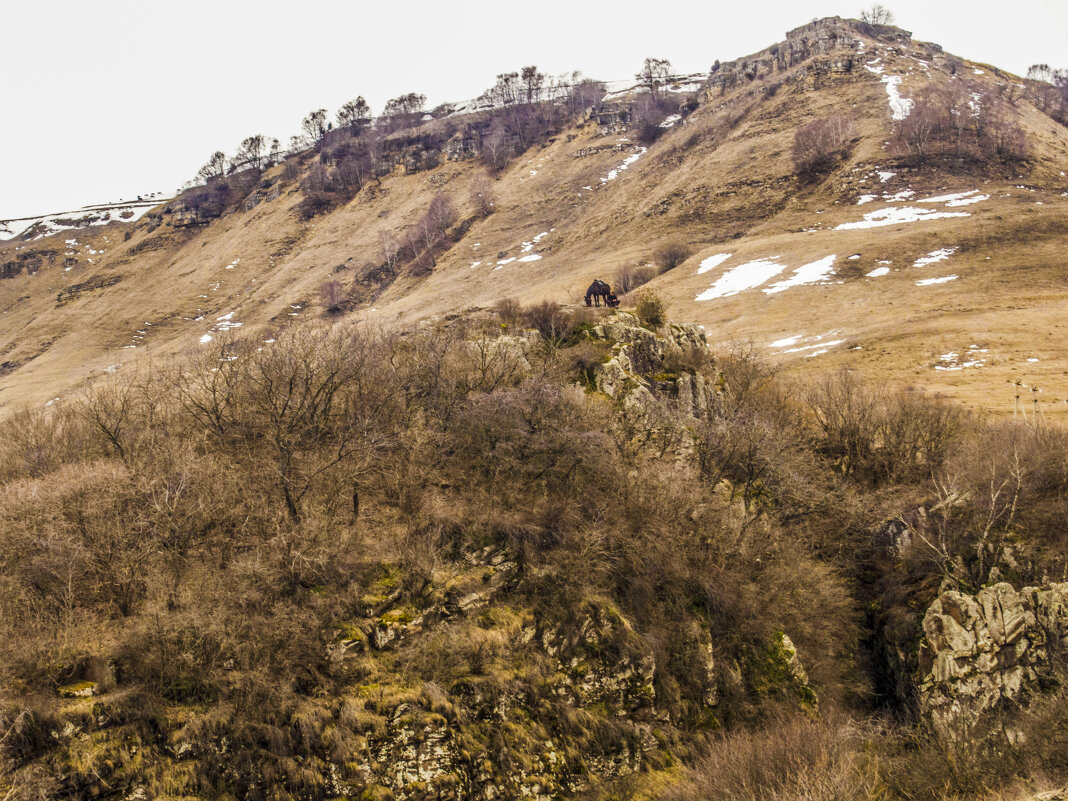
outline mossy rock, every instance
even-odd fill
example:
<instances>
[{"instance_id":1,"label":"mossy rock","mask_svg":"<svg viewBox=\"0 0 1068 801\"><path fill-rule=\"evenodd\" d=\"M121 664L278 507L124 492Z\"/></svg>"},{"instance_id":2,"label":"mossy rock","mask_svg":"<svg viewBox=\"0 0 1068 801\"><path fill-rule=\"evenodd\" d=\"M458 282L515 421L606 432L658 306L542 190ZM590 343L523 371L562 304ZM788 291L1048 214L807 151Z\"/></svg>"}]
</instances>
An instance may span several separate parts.
<instances>
[{"instance_id":1,"label":"mossy rock","mask_svg":"<svg viewBox=\"0 0 1068 801\"><path fill-rule=\"evenodd\" d=\"M393 801L394 795L392 791L387 787L375 784L364 789L360 796L360 801Z\"/></svg>"},{"instance_id":2,"label":"mossy rock","mask_svg":"<svg viewBox=\"0 0 1068 801\"><path fill-rule=\"evenodd\" d=\"M392 625L396 624L401 625L406 625L412 622L414 615L411 610L403 609L395 609L385 613L378 620L378 626L381 628L387 628Z\"/></svg>"},{"instance_id":3,"label":"mossy rock","mask_svg":"<svg viewBox=\"0 0 1068 801\"><path fill-rule=\"evenodd\" d=\"M336 625L338 631L337 638L339 641L347 643L366 643L366 636L360 627L354 623L350 622L342 622Z\"/></svg>"},{"instance_id":4,"label":"mossy rock","mask_svg":"<svg viewBox=\"0 0 1068 801\"><path fill-rule=\"evenodd\" d=\"M97 682L89 681L82 681L61 686L56 690L61 697L70 698L87 698L99 694Z\"/></svg>"}]
</instances>

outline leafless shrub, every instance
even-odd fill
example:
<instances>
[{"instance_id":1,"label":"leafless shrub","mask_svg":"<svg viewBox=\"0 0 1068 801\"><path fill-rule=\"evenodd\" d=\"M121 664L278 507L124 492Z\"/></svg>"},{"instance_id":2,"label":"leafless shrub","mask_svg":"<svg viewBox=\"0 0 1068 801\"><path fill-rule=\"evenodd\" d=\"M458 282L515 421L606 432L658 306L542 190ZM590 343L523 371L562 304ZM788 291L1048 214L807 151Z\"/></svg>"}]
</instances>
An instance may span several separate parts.
<instances>
[{"instance_id":1,"label":"leafless shrub","mask_svg":"<svg viewBox=\"0 0 1068 801\"><path fill-rule=\"evenodd\" d=\"M335 314L341 311L346 301L346 294L341 283L334 278L323 283L320 287L320 296L323 307L328 313Z\"/></svg>"},{"instance_id":2,"label":"leafless shrub","mask_svg":"<svg viewBox=\"0 0 1068 801\"><path fill-rule=\"evenodd\" d=\"M474 176L470 185L470 199L478 214L484 218L492 214L495 209L495 195L491 177L485 173Z\"/></svg>"},{"instance_id":3,"label":"leafless shrub","mask_svg":"<svg viewBox=\"0 0 1068 801\"><path fill-rule=\"evenodd\" d=\"M649 265L634 265L626 264L616 273L612 286L615 291L620 294L626 294L651 281L655 276L655 270Z\"/></svg>"},{"instance_id":4,"label":"leafless shrub","mask_svg":"<svg viewBox=\"0 0 1068 801\"><path fill-rule=\"evenodd\" d=\"M831 720L816 720L798 716L781 719L757 730L733 733L712 741L688 770L681 785L660 795L662 801L697 801L709 798L729 798L738 801L765 801L772 798L788 801L836 801L844 798L874 801L883 796L877 761L864 752L864 728L849 720L834 715Z\"/></svg>"},{"instance_id":5,"label":"leafless shrub","mask_svg":"<svg viewBox=\"0 0 1068 801\"><path fill-rule=\"evenodd\" d=\"M680 265L691 255L692 251L688 245L678 241L672 241L659 246L654 253L654 259L662 274Z\"/></svg>"},{"instance_id":6,"label":"leafless shrub","mask_svg":"<svg viewBox=\"0 0 1068 801\"><path fill-rule=\"evenodd\" d=\"M526 316L528 324L539 332L544 339L551 342L559 342L565 337L570 328L568 316L559 303L551 301L544 301L529 307L526 311Z\"/></svg>"},{"instance_id":7,"label":"leafless shrub","mask_svg":"<svg viewBox=\"0 0 1068 801\"><path fill-rule=\"evenodd\" d=\"M514 325L520 318L522 310L521 304L515 298L502 298L494 304L493 308L494 312L498 315L503 323L510 325Z\"/></svg>"},{"instance_id":8,"label":"leafless shrub","mask_svg":"<svg viewBox=\"0 0 1068 801\"><path fill-rule=\"evenodd\" d=\"M913 109L907 117L897 123L891 145L900 154L919 162L941 159L982 161L995 160L1011 162L1028 158L1029 148L1026 136L1009 104L1003 98L978 91L981 87L959 80L947 86L928 86L917 93Z\"/></svg>"},{"instance_id":9,"label":"leafless shrub","mask_svg":"<svg viewBox=\"0 0 1068 801\"><path fill-rule=\"evenodd\" d=\"M818 119L799 128L795 134L792 156L795 172L804 176L812 176L826 171L832 167L847 154L854 138L854 123L851 116L835 115L822 119Z\"/></svg>"}]
</instances>

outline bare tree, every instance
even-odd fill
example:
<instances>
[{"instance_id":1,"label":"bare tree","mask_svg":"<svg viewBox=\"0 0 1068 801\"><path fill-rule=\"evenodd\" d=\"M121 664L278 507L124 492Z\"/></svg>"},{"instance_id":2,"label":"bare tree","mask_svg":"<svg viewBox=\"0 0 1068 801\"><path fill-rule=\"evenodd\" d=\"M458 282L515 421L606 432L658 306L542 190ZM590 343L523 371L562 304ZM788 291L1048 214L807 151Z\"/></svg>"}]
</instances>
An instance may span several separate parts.
<instances>
[{"instance_id":1,"label":"bare tree","mask_svg":"<svg viewBox=\"0 0 1068 801\"><path fill-rule=\"evenodd\" d=\"M221 151L215 151L211 156L206 164L200 168L197 174L198 178L206 183L211 180L225 174L226 164L226 155Z\"/></svg>"},{"instance_id":2,"label":"bare tree","mask_svg":"<svg viewBox=\"0 0 1068 801\"><path fill-rule=\"evenodd\" d=\"M470 198L480 216L487 217L494 211L495 203L492 178L486 173L480 173L473 178L470 185Z\"/></svg>"},{"instance_id":3,"label":"bare tree","mask_svg":"<svg viewBox=\"0 0 1068 801\"><path fill-rule=\"evenodd\" d=\"M261 135L256 135L248 137L242 141L234 160L235 166L239 166L248 165L256 169L260 169L263 165L265 144L265 138Z\"/></svg>"},{"instance_id":4,"label":"bare tree","mask_svg":"<svg viewBox=\"0 0 1068 801\"><path fill-rule=\"evenodd\" d=\"M501 119L495 119L489 133L482 141L482 158L487 167L494 172L498 172L506 165L512 154L512 139Z\"/></svg>"},{"instance_id":5,"label":"bare tree","mask_svg":"<svg viewBox=\"0 0 1068 801\"><path fill-rule=\"evenodd\" d=\"M417 224L417 228L421 237L425 250L431 253L432 264L434 262L433 251L443 240L447 229L455 222L456 214L454 207L449 197L444 194L438 194L433 198L427 211Z\"/></svg>"},{"instance_id":6,"label":"bare tree","mask_svg":"<svg viewBox=\"0 0 1068 801\"><path fill-rule=\"evenodd\" d=\"M895 16L888 8L878 3L874 3L868 8L861 11L861 20L866 23L874 25L893 25L895 22Z\"/></svg>"},{"instance_id":7,"label":"bare tree","mask_svg":"<svg viewBox=\"0 0 1068 801\"><path fill-rule=\"evenodd\" d=\"M527 103L536 102L541 99L542 90L545 82L546 76L538 71L537 66L531 65L522 68L520 77L525 89Z\"/></svg>"},{"instance_id":8,"label":"bare tree","mask_svg":"<svg viewBox=\"0 0 1068 801\"><path fill-rule=\"evenodd\" d=\"M311 112L302 120L301 128L306 138L313 146L318 145L332 126L327 120L327 110L322 108Z\"/></svg>"},{"instance_id":9,"label":"bare tree","mask_svg":"<svg viewBox=\"0 0 1068 801\"><path fill-rule=\"evenodd\" d=\"M329 313L335 314L341 311L345 302L345 294L344 289L341 283L333 278L324 282L319 289L323 307Z\"/></svg>"},{"instance_id":10,"label":"bare tree","mask_svg":"<svg viewBox=\"0 0 1068 801\"><path fill-rule=\"evenodd\" d=\"M412 92L392 99L387 102L382 113L387 116L406 115L419 113L423 111L426 101L426 96Z\"/></svg>"},{"instance_id":11,"label":"bare tree","mask_svg":"<svg viewBox=\"0 0 1068 801\"><path fill-rule=\"evenodd\" d=\"M380 252L387 270L391 275L395 275L398 261L403 244L390 233L384 230L379 233Z\"/></svg>"},{"instance_id":12,"label":"bare tree","mask_svg":"<svg viewBox=\"0 0 1068 801\"><path fill-rule=\"evenodd\" d=\"M852 116L834 115L827 118L816 120L799 128L795 134L793 149L793 160L795 171L802 175L812 175L827 170L846 154L854 136L854 124Z\"/></svg>"},{"instance_id":13,"label":"bare tree","mask_svg":"<svg viewBox=\"0 0 1068 801\"><path fill-rule=\"evenodd\" d=\"M645 58L641 71L634 76L654 95L658 94L660 85L671 75L672 65L668 59Z\"/></svg>"},{"instance_id":14,"label":"bare tree","mask_svg":"<svg viewBox=\"0 0 1068 801\"><path fill-rule=\"evenodd\" d=\"M355 136L363 126L369 122L370 116L370 107L362 95L354 99L344 103L337 112L337 122L339 126L345 126L349 127L351 134Z\"/></svg>"},{"instance_id":15,"label":"bare tree","mask_svg":"<svg viewBox=\"0 0 1068 801\"><path fill-rule=\"evenodd\" d=\"M524 90L518 72L497 74L495 85L484 92L480 99L496 108L505 108L520 102Z\"/></svg>"}]
</instances>

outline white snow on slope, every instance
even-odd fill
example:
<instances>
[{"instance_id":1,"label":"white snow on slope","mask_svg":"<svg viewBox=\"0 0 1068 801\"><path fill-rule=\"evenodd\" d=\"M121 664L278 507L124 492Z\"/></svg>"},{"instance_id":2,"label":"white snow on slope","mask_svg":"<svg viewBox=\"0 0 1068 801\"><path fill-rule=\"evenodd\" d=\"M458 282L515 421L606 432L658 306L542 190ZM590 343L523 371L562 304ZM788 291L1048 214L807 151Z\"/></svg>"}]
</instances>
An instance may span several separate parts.
<instances>
[{"instance_id":1,"label":"white snow on slope","mask_svg":"<svg viewBox=\"0 0 1068 801\"><path fill-rule=\"evenodd\" d=\"M833 230L849 230L874 228L934 219L972 216L967 212L940 212L914 207L890 207L867 213L861 221L840 224Z\"/></svg>"},{"instance_id":2,"label":"white snow on slope","mask_svg":"<svg viewBox=\"0 0 1068 801\"><path fill-rule=\"evenodd\" d=\"M916 260L913 266L919 268L925 267L930 265L947 259L958 251L958 247L953 247L935 250Z\"/></svg>"},{"instance_id":3,"label":"white snow on slope","mask_svg":"<svg viewBox=\"0 0 1068 801\"><path fill-rule=\"evenodd\" d=\"M878 267L872 270L865 275L868 277L880 277L889 274L890 270L889 267L881 266L883 267Z\"/></svg>"},{"instance_id":4,"label":"white snow on slope","mask_svg":"<svg viewBox=\"0 0 1068 801\"><path fill-rule=\"evenodd\" d=\"M0 221L0 241L10 240L33 229L33 241L66 230L75 230L91 226L101 226L113 222L136 222L148 211L167 199L161 197L156 199L90 206L78 210L58 213L36 217Z\"/></svg>"},{"instance_id":5,"label":"white snow on slope","mask_svg":"<svg viewBox=\"0 0 1068 801\"><path fill-rule=\"evenodd\" d=\"M787 266L778 261L779 257L774 257L763 259L759 259L734 267L725 273L707 290L697 296L694 300L699 301L709 300L734 295L749 289L754 289L782 272Z\"/></svg>"},{"instance_id":6,"label":"white snow on slope","mask_svg":"<svg viewBox=\"0 0 1068 801\"><path fill-rule=\"evenodd\" d=\"M914 282L916 286L926 286L946 283L957 279L958 275L950 275L937 278L925 279Z\"/></svg>"},{"instance_id":7,"label":"white snow on slope","mask_svg":"<svg viewBox=\"0 0 1068 801\"><path fill-rule=\"evenodd\" d=\"M777 293L797 286L824 283L833 275L833 265L837 255L831 255L802 266L794 271L793 275L786 279L778 282L767 288L763 289L763 293L770 294Z\"/></svg>"},{"instance_id":8,"label":"white snow on slope","mask_svg":"<svg viewBox=\"0 0 1068 801\"><path fill-rule=\"evenodd\" d=\"M899 88L902 82L902 76L886 75L884 67L879 64L882 58L877 58L866 63L865 67L869 72L880 75L885 86L892 118L897 121L907 118L914 104L912 100L902 97Z\"/></svg>"},{"instance_id":9,"label":"white snow on slope","mask_svg":"<svg viewBox=\"0 0 1068 801\"><path fill-rule=\"evenodd\" d=\"M777 340L769 344L769 347L774 348L783 348L795 344L801 340L804 335L795 335L793 336Z\"/></svg>"},{"instance_id":10,"label":"white snow on slope","mask_svg":"<svg viewBox=\"0 0 1068 801\"><path fill-rule=\"evenodd\" d=\"M543 258L541 254L529 254L518 259L519 262L531 262L539 260Z\"/></svg>"},{"instance_id":11,"label":"white snow on slope","mask_svg":"<svg viewBox=\"0 0 1068 801\"><path fill-rule=\"evenodd\" d=\"M844 343L843 339L829 341L828 342L819 341L814 344L812 344L785 350L784 353L799 353L807 351L815 350L816 352L809 355L818 355L827 352L827 349ZM821 340L823 337L816 337L817 340Z\"/></svg>"},{"instance_id":12,"label":"white snow on slope","mask_svg":"<svg viewBox=\"0 0 1068 801\"><path fill-rule=\"evenodd\" d=\"M532 251L535 245L539 243L542 239L548 235L549 231L545 231L535 235L530 241L524 241L521 245L521 252L528 253Z\"/></svg>"},{"instance_id":13,"label":"white snow on slope","mask_svg":"<svg viewBox=\"0 0 1068 801\"><path fill-rule=\"evenodd\" d=\"M978 190L971 190L967 192L956 193L921 199L917 200L918 203L943 203L948 207L954 207L970 205L990 199L990 195L982 195L978 194Z\"/></svg>"},{"instance_id":14,"label":"white snow on slope","mask_svg":"<svg viewBox=\"0 0 1068 801\"><path fill-rule=\"evenodd\" d=\"M717 267L730 258L732 254L727 253L723 254L716 254L705 259L701 263L696 272L697 276L705 273Z\"/></svg>"},{"instance_id":15,"label":"white snow on slope","mask_svg":"<svg viewBox=\"0 0 1068 801\"><path fill-rule=\"evenodd\" d=\"M216 322L209 331L200 338L200 343L205 344L210 342L214 339L212 335L218 332L224 332L240 328L244 324L232 320L235 312L231 311L217 318ZM292 306L289 308L300 308ZM196 319L202 319L202 316Z\"/></svg>"},{"instance_id":16,"label":"white snow on slope","mask_svg":"<svg viewBox=\"0 0 1068 801\"><path fill-rule=\"evenodd\" d=\"M968 350L963 360L956 351L951 351L939 356L938 362L934 365L934 369L940 371L957 371L967 368L982 367L987 359L978 355L990 352L987 348L980 348L976 345L971 345Z\"/></svg>"},{"instance_id":17,"label":"white snow on slope","mask_svg":"<svg viewBox=\"0 0 1068 801\"><path fill-rule=\"evenodd\" d=\"M635 153L633 153L624 160L619 166L612 170L605 176L600 179L602 185L614 180L618 177L619 173L626 170L646 153L648 148L642 147Z\"/></svg>"}]
</instances>

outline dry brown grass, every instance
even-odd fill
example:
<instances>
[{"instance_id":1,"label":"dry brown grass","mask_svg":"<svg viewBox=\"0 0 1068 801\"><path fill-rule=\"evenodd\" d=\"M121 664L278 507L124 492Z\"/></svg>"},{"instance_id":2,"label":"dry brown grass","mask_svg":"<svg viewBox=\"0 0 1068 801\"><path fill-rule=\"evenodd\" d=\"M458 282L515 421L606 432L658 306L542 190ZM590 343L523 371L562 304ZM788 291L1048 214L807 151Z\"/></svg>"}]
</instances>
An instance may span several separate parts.
<instances>
[{"instance_id":1,"label":"dry brown grass","mask_svg":"<svg viewBox=\"0 0 1068 801\"><path fill-rule=\"evenodd\" d=\"M884 86L862 70L854 82L800 95L787 88L769 96L746 88L710 99L618 178L602 186L599 181L629 153L609 150L573 159L581 147L616 144L616 136L601 137L587 124L521 154L494 183L495 213L473 223L424 279L402 278L380 296L367 297L358 315L383 322L405 321L456 312L513 295L526 305L543 300L574 303L592 278L649 257L651 242L684 241L704 250L653 283L674 318L702 322L715 342L752 338L760 343L795 334L817 335L836 330L863 350L838 350L814 360L785 356L798 371L852 364L874 375L941 391L972 407L1011 410L1006 381L1019 378L1045 386L1047 399L1063 400L1060 302L1064 291L1057 279L1063 240L1065 131L1024 103L1019 107L1037 150L1023 177L919 173L907 177L918 196L978 187L994 199L966 209L974 216L862 231L828 231L875 206L852 207L856 194L869 189L852 170L891 166L880 145L888 133ZM329 214L304 223L293 212L301 197L289 183L281 197L191 232L139 227L127 243L116 230L83 231L39 243L62 251L67 236L78 236L81 265L68 274L53 266L33 276L4 281L0 342L3 359L25 364L0 379L0 405L7 410L69 394L82 380L147 353L167 360L202 336L218 317L233 311L242 324L268 333L306 316L327 279L348 285L359 267L379 261L379 232L403 232L416 222L434 194L448 195L463 217L480 214L468 190L482 169L473 163L446 163L427 172L388 177ZM781 254L792 268L835 252L842 274L855 252L866 271L885 258L901 271L879 280L858 278L841 285L796 288L772 297L755 291L710 302L693 301L719 274L694 275L701 256L731 251L737 260ZM802 191L793 183L789 152L795 127L855 102L859 142L849 160L823 185ZM908 265L920 255L947 245L962 249L945 268L962 276L952 284L917 289ZM936 355L969 344L992 345L986 367L958 372L934 371ZM120 283L55 309L55 294L69 283L112 272L124 276ZM520 242L555 228L539 245L542 261L496 266L495 261L520 255ZM125 349L148 321L153 324L136 349ZM1047 403L1047 417L1063 417L1066 404ZM920 78L910 75L903 91L915 89ZM1037 192L1015 189L1018 184L1038 185ZM900 173L892 189L904 188L906 177ZM803 233L818 221L823 231Z\"/></svg>"}]
</instances>

